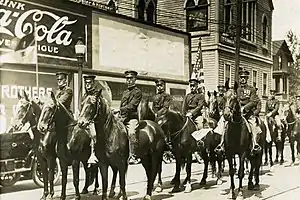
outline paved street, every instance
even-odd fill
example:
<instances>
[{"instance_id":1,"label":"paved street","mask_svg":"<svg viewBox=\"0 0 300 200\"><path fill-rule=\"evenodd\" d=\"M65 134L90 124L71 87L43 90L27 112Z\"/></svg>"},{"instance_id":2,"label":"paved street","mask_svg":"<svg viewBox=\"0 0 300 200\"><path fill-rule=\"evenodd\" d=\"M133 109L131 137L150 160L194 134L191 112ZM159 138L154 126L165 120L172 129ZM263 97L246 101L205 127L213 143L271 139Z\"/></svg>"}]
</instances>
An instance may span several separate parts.
<instances>
[{"instance_id":1,"label":"paved street","mask_svg":"<svg viewBox=\"0 0 300 200\"><path fill-rule=\"evenodd\" d=\"M264 166L262 170L261 183L261 190L255 192L247 191L246 187L247 181L247 176L244 180L244 198L250 200L257 199L261 199L280 200L278 199L294 200L299 199L300 193L300 169L299 160L293 167L289 166L290 160L290 150L288 146L286 146L285 151L285 163L282 165L275 165L271 172L269 167ZM172 188L169 183L175 171L175 164L168 164L163 166L163 173L164 191L161 193L153 193L153 199L155 200L170 199L168 200L183 199L208 199L212 200L227 199L227 195L222 195L229 187L229 180L227 167L225 171L223 179L223 184L220 186L215 185L215 180L209 176L207 186L202 188L198 184L202 176L203 169L203 165L193 164L192 171L192 192L187 194L183 192L174 194L169 193ZM21 181L12 187L6 188L1 188L1 200L24 199L28 199L35 200L39 199L42 194L42 189L35 186L34 182L29 180L30 181ZM127 176L127 192L130 199L138 200L145 194L146 182L146 178L143 167L140 165L129 166L129 170ZM72 199L74 194L74 190L72 182L72 173L69 169L69 178L67 186L67 191L68 199ZM96 200L100 199L100 196L93 196L91 193L83 196L82 199ZM82 168L80 178L80 189L82 189L84 185L84 172ZM61 187L59 185L55 187L55 199L58 199ZM182 181L184 178L186 173L182 173ZM238 179L236 179L236 186L238 186ZM92 191L94 187L90 187L89 190ZM101 194L101 190L99 190L99 195Z\"/></svg>"}]
</instances>

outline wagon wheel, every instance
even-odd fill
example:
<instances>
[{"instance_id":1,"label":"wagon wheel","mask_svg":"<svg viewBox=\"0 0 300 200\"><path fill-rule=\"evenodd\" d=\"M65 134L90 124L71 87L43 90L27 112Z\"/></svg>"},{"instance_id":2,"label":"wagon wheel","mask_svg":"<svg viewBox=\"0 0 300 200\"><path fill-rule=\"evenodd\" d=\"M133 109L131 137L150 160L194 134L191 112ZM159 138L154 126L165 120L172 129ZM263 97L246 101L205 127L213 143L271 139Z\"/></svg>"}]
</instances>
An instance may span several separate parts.
<instances>
[{"instance_id":1,"label":"wagon wheel","mask_svg":"<svg viewBox=\"0 0 300 200\"><path fill-rule=\"evenodd\" d=\"M40 164L37 159L36 159L33 165L32 170L32 178L36 185L38 185L40 187L44 187L43 176ZM53 183L55 186L58 182L60 177L61 171L60 164L59 166L59 161L60 160L56 159L56 165L54 171L54 179Z\"/></svg>"},{"instance_id":2,"label":"wagon wheel","mask_svg":"<svg viewBox=\"0 0 300 200\"><path fill-rule=\"evenodd\" d=\"M18 181L20 180L21 174L19 173L14 173L10 174L7 174L0 177L0 185L2 185L4 187L8 187L13 185Z\"/></svg>"}]
</instances>

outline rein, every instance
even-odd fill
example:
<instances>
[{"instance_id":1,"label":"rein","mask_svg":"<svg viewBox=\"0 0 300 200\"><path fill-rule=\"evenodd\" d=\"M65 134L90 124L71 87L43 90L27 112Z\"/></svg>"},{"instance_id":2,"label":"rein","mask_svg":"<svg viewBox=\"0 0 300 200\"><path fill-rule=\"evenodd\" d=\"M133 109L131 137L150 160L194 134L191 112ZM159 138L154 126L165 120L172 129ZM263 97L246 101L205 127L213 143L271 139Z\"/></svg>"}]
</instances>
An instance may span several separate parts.
<instances>
[{"instance_id":1,"label":"rein","mask_svg":"<svg viewBox=\"0 0 300 200\"><path fill-rule=\"evenodd\" d=\"M187 117L185 122L181 129L170 135L173 136L175 138L177 138L180 134L186 127L188 123L189 119L189 117Z\"/></svg>"}]
</instances>

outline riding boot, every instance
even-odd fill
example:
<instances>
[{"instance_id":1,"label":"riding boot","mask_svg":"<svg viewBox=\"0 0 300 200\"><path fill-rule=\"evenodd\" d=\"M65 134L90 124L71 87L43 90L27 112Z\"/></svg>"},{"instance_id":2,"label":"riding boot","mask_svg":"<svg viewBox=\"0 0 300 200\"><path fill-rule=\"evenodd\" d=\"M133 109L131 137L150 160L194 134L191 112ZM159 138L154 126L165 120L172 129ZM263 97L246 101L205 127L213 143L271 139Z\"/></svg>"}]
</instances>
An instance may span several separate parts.
<instances>
[{"instance_id":1,"label":"riding boot","mask_svg":"<svg viewBox=\"0 0 300 200\"><path fill-rule=\"evenodd\" d=\"M96 158L94 147L96 143L96 137L91 137L91 145L90 143L91 149L91 154L88 160L88 163L91 164L96 164L98 161L97 156Z\"/></svg>"}]
</instances>

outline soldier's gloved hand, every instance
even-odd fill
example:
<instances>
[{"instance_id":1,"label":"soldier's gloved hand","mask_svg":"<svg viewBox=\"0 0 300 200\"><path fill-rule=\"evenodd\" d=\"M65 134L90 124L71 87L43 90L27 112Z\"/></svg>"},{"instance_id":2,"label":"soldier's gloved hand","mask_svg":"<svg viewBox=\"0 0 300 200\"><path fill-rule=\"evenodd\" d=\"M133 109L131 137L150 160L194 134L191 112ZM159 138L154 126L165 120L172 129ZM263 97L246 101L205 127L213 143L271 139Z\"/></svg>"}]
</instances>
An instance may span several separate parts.
<instances>
[{"instance_id":1,"label":"soldier's gloved hand","mask_svg":"<svg viewBox=\"0 0 300 200\"><path fill-rule=\"evenodd\" d=\"M191 118L192 117L192 113L187 113L186 116Z\"/></svg>"}]
</instances>

